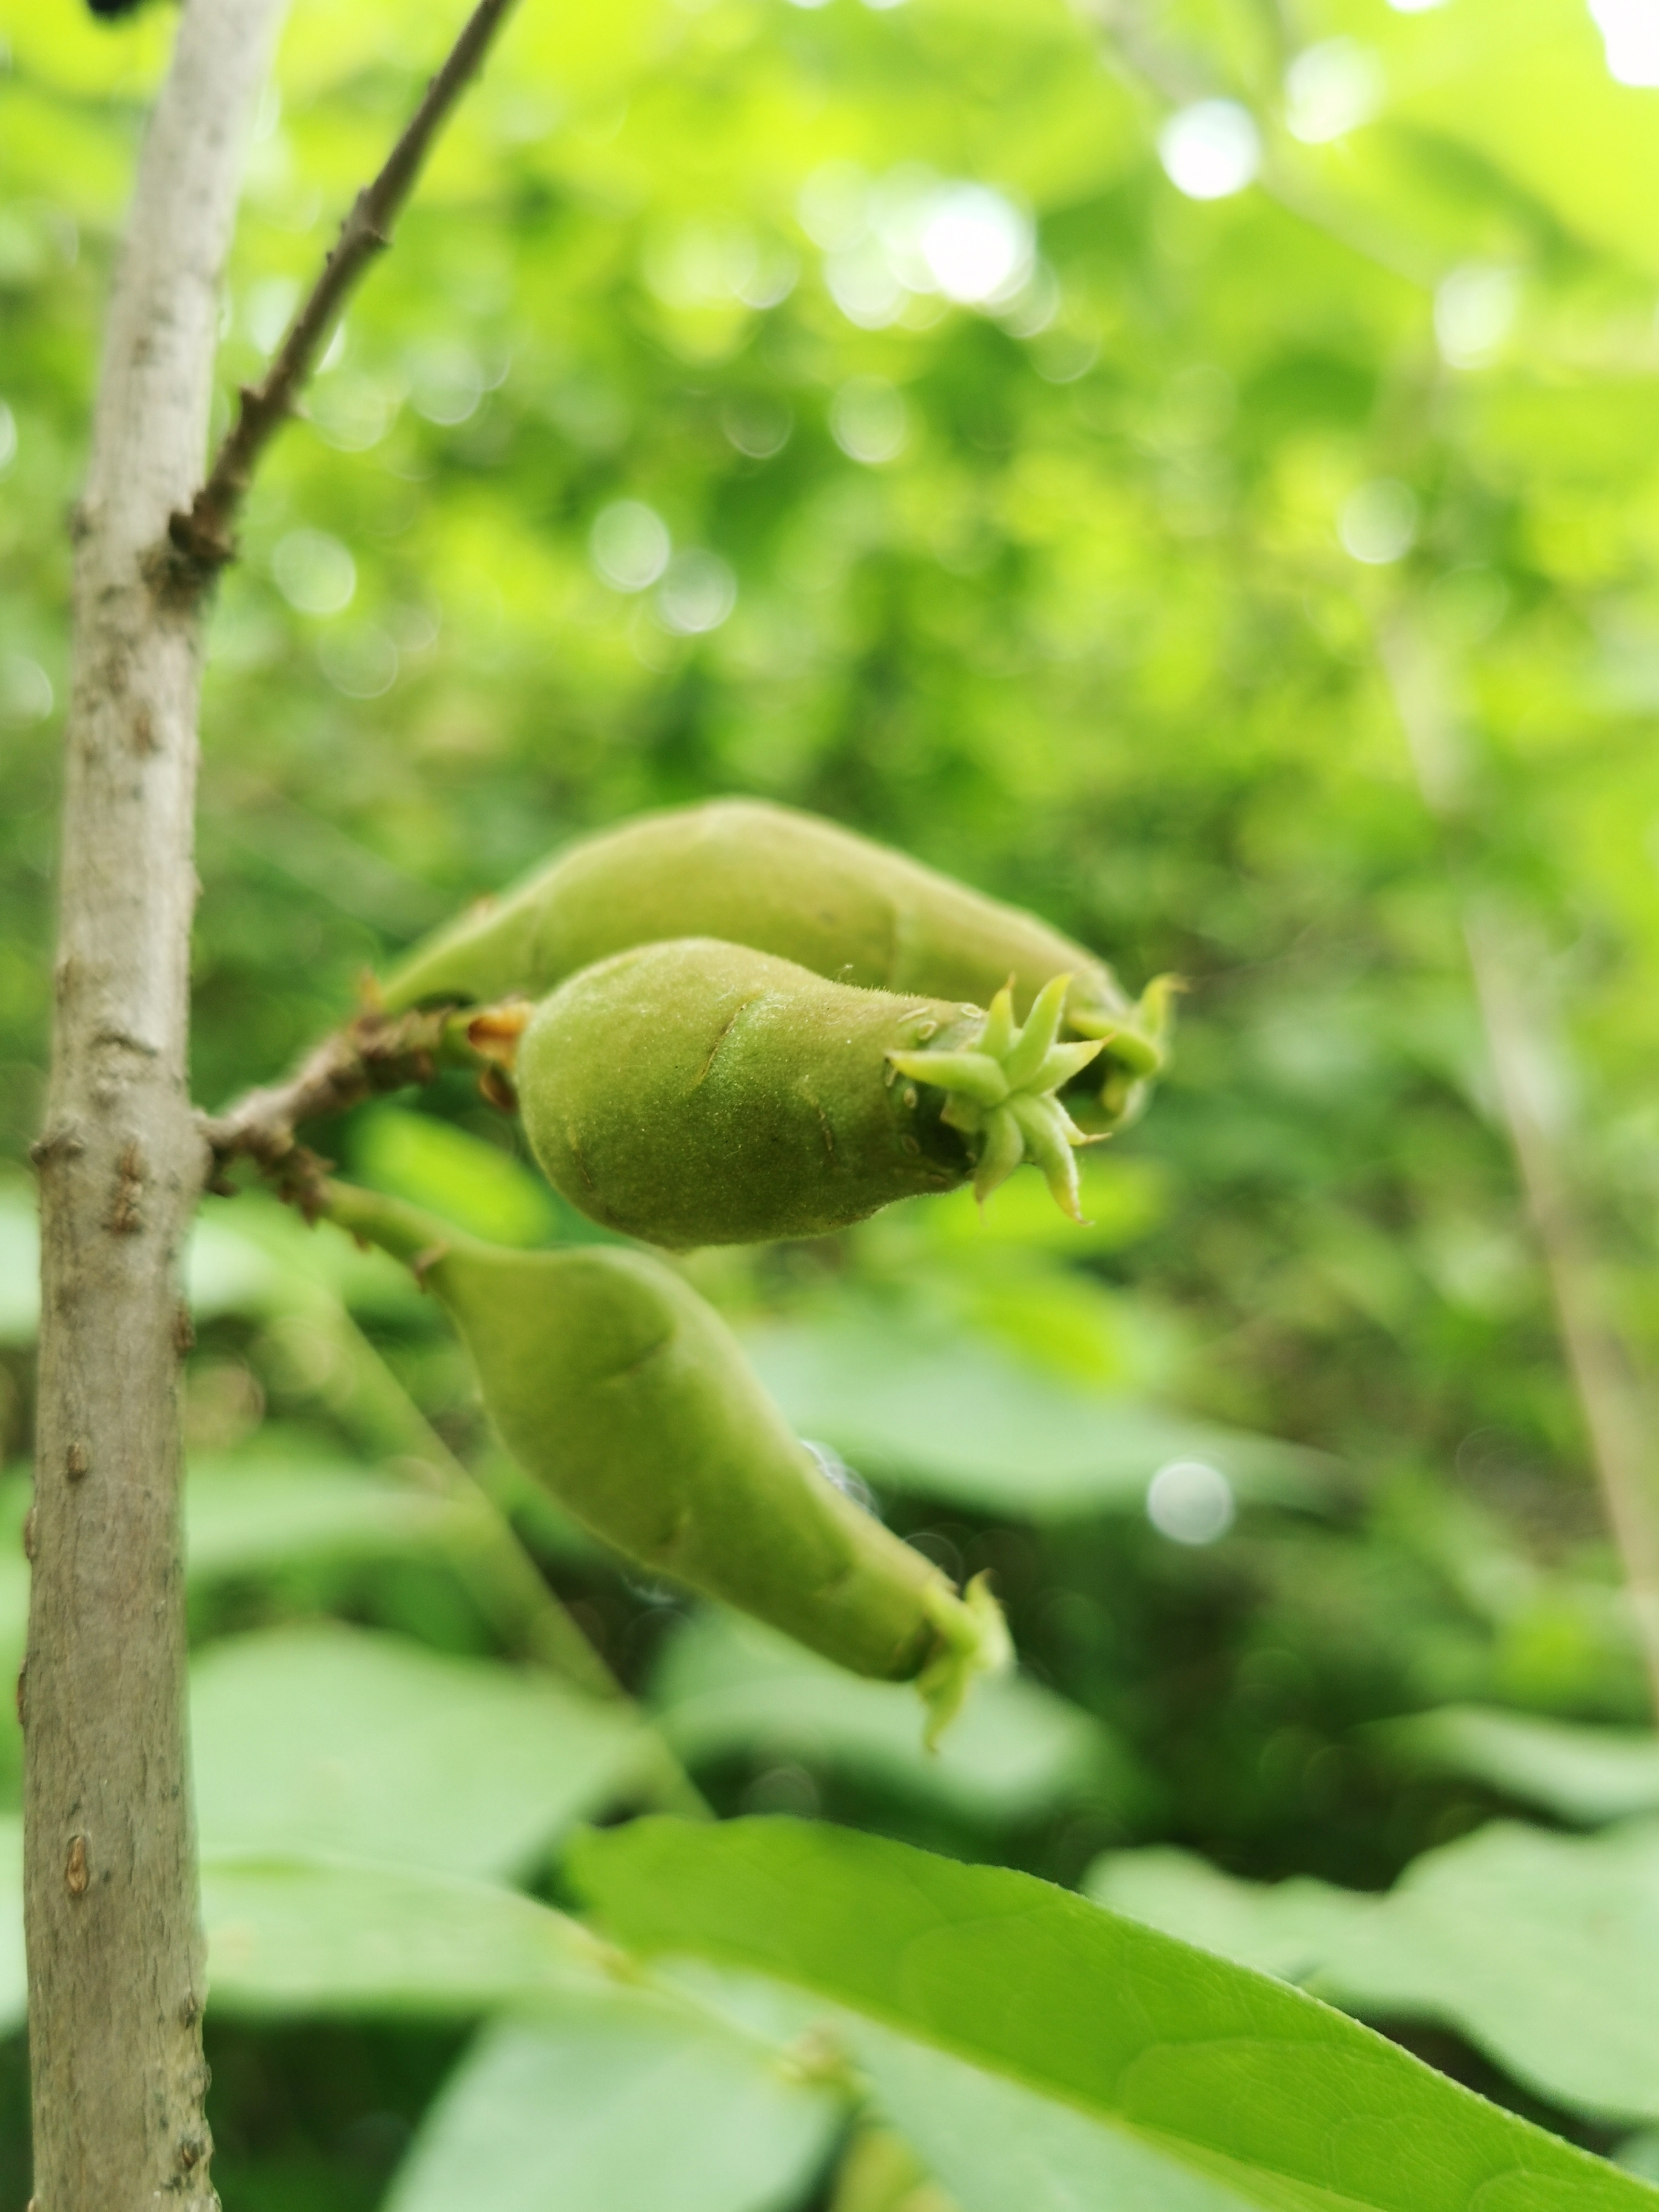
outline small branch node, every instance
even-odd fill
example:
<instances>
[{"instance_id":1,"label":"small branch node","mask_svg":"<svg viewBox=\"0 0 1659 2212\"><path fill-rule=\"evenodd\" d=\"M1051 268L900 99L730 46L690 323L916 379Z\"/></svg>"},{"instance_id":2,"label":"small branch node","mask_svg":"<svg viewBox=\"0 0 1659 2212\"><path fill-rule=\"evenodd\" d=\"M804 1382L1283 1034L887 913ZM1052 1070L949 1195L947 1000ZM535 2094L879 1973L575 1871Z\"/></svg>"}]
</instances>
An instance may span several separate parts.
<instances>
[{"instance_id":1,"label":"small branch node","mask_svg":"<svg viewBox=\"0 0 1659 2212\"><path fill-rule=\"evenodd\" d=\"M116 1187L107 1225L111 1233L123 1236L137 1233L143 1226L141 1200L146 1177L143 1154L137 1140L130 1140L119 1155Z\"/></svg>"},{"instance_id":2,"label":"small branch node","mask_svg":"<svg viewBox=\"0 0 1659 2212\"><path fill-rule=\"evenodd\" d=\"M90 1881L86 1838L77 1833L70 1838L65 1868L65 1887L70 1897L77 1899L84 1897Z\"/></svg>"},{"instance_id":3,"label":"small branch node","mask_svg":"<svg viewBox=\"0 0 1659 2212\"><path fill-rule=\"evenodd\" d=\"M70 1125L65 1124L46 1133L30 1146L28 1158L37 1170L43 1170L55 1164L58 1159L76 1158L85 1152L84 1142Z\"/></svg>"},{"instance_id":4,"label":"small branch node","mask_svg":"<svg viewBox=\"0 0 1659 2212\"><path fill-rule=\"evenodd\" d=\"M246 1094L222 1115L204 1120L200 1127L214 1158L210 1189L228 1191L226 1171L238 1158L247 1158L287 1200L313 1218L317 1179L327 1168L297 1143L296 1130L301 1124L335 1116L371 1097L432 1082L442 1069L457 1066L479 1073L486 1097L509 1112L516 1104L507 1074L531 1010L526 1001L479 1010L439 1006L388 1016L367 995L362 1011L346 1026L319 1044L287 1080Z\"/></svg>"}]
</instances>

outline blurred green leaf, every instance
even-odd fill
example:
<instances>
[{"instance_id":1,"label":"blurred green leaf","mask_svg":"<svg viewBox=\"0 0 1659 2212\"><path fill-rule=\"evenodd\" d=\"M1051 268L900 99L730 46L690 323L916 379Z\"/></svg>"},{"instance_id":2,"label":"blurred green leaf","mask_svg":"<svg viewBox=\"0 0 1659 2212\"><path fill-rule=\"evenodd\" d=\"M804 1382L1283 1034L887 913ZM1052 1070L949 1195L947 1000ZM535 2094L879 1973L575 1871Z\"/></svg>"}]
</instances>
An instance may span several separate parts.
<instances>
[{"instance_id":1,"label":"blurred green leaf","mask_svg":"<svg viewBox=\"0 0 1659 2212\"><path fill-rule=\"evenodd\" d=\"M309 1229L293 1211L256 1190L241 1195L232 1205L209 1202L191 1227L186 1280L192 1312L199 1321L230 1313L256 1317L302 1306L321 1288L362 1311L405 1314L421 1310L420 1293L406 1271L379 1252L362 1252L347 1238L326 1228ZM39 1235L33 1191L19 1179L0 1178L0 1345L29 1345L34 1340L39 1313Z\"/></svg>"},{"instance_id":2,"label":"blurred green leaf","mask_svg":"<svg viewBox=\"0 0 1659 2212\"><path fill-rule=\"evenodd\" d=\"M858 2057L879 2108L894 2118L960 2212L1006 2212L1009 2207L1041 2207L1042 2212L1109 2206L1113 2212L1236 2212L1268 2201L1227 2179L1210 2178L1200 2159L1189 2165L1127 2128L1103 2124L1097 2118L1018 2079L971 2064L939 2047L861 2019L854 2034Z\"/></svg>"},{"instance_id":3,"label":"blurred green leaf","mask_svg":"<svg viewBox=\"0 0 1659 2212\"><path fill-rule=\"evenodd\" d=\"M207 1455L191 1462L185 1487L187 1571L200 1580L261 1573L294 1560L318 1557L392 1556L442 1547L464 1522L460 1510L446 1498L393 1480L356 1462L328 1461L301 1447L256 1447L235 1455ZM20 1662L27 1632L29 1578L21 1532L32 1489L31 1477L20 1468L0 1480L0 1668Z\"/></svg>"},{"instance_id":4,"label":"blurred green leaf","mask_svg":"<svg viewBox=\"0 0 1659 2212\"><path fill-rule=\"evenodd\" d=\"M1245 1498L1306 1504L1318 1501L1329 1463L1299 1448L1087 1391L1011 1358L988 1341L952 1335L932 1341L869 1320L781 1323L750 1332L745 1341L759 1374L800 1435L830 1443L860 1473L915 1493L1023 1519L1049 1522L1141 1508L1151 1477L1170 1462L1197 1458L1218 1468Z\"/></svg>"},{"instance_id":5,"label":"blurred green leaf","mask_svg":"<svg viewBox=\"0 0 1659 2212\"><path fill-rule=\"evenodd\" d=\"M1652 1732L1583 1726L1490 1707L1450 1706L1375 1725L1372 1737L1406 1764L1467 1778L1576 1825L1595 1826L1659 1808L1659 1740Z\"/></svg>"},{"instance_id":6,"label":"blurred green leaf","mask_svg":"<svg viewBox=\"0 0 1659 2212\"><path fill-rule=\"evenodd\" d=\"M982 1207L967 1187L938 1197L905 1202L855 1231L859 1240L889 1237L895 1231L914 1231L955 1258L1002 1252L1012 1247L1073 1260L1117 1250L1144 1235L1157 1224L1169 1200L1165 1180L1157 1163L1147 1159L1106 1159L1085 1152L1079 1170L1081 1225L1058 1210L1039 1176L1015 1176Z\"/></svg>"},{"instance_id":7,"label":"blurred green leaf","mask_svg":"<svg viewBox=\"0 0 1659 2212\"><path fill-rule=\"evenodd\" d=\"M378 1249L363 1249L325 1224L308 1226L297 1212L256 1188L240 1194L233 1201L205 1200L192 1231L188 1274L192 1304L202 1314L237 1313L252 1316L304 1310L322 1293L356 1313L390 1319L421 1315L429 1310L409 1271Z\"/></svg>"},{"instance_id":8,"label":"blurred green leaf","mask_svg":"<svg viewBox=\"0 0 1659 2212\"><path fill-rule=\"evenodd\" d=\"M216 1854L210 1841L203 1857L203 1899L211 2008L219 2018L268 2019L370 2015L465 2018L562 1991L608 2002L616 1984L601 1948L574 1923L520 1893L433 1869L279 1851L244 1856ZM9 2033L22 2021L27 2000L22 1934L21 1820L0 1816L0 2029Z\"/></svg>"},{"instance_id":9,"label":"blurred green leaf","mask_svg":"<svg viewBox=\"0 0 1659 2212\"><path fill-rule=\"evenodd\" d=\"M1100 1722L1030 1680L1002 1676L979 1682L935 1753L924 1749L920 1705L911 1686L862 1680L735 1615L707 1610L674 1633L652 1677L652 1705L669 1741L687 1762L747 1753L757 1759L784 1758L839 1767L971 1820L993 1824L1031 1820L1081 1801L1125 1806L1144 1789L1129 1760Z\"/></svg>"},{"instance_id":10,"label":"blurred green leaf","mask_svg":"<svg viewBox=\"0 0 1659 2212\"><path fill-rule=\"evenodd\" d=\"M430 1115L382 1106L358 1118L352 1131L353 1166L358 1175L377 1187L431 1210L463 1230L494 1243L512 1246L535 1246L547 1242L559 1226L559 1213L551 1190L536 1174L506 1152Z\"/></svg>"},{"instance_id":11,"label":"blurred green leaf","mask_svg":"<svg viewBox=\"0 0 1659 2212\"><path fill-rule=\"evenodd\" d=\"M209 1850L202 1865L210 2008L216 2015L252 2020L368 2015L465 2018L568 1989L603 2000L612 1986L602 1957L583 1930L551 1909L515 1892L432 1869L276 1853L245 1857L217 1857Z\"/></svg>"},{"instance_id":12,"label":"blurred green leaf","mask_svg":"<svg viewBox=\"0 0 1659 2212\"><path fill-rule=\"evenodd\" d=\"M1554 2212L1652 2203L1643 2185L1461 2089L1376 2035L1292 1990L1009 1870L962 1865L871 1837L784 1820L743 1821L709 1830L655 1819L579 1838L569 1859L574 1879L608 1929L647 1952L686 1952L798 1985L930 2053L940 2052L1029 2097L1023 2124L1036 2134L1048 2106L1057 2108L1063 2161L1083 2121L1093 2124L1094 2185L1110 2184L1116 2148L1127 2200L1157 2203L1154 2176L1222 2185L1236 2204L1299 2212L1322 2203L1386 2212ZM1193 2207L1226 2204L1228 2197L1189 2195ZM914 2136L915 2118L896 2109L895 2121Z\"/></svg>"},{"instance_id":13,"label":"blurred green leaf","mask_svg":"<svg viewBox=\"0 0 1659 2212\"><path fill-rule=\"evenodd\" d=\"M198 1578L256 1574L302 1558L393 1555L442 1548L463 1518L450 1498L388 1479L358 1463L328 1461L312 1453L258 1447L238 1454L192 1456L185 1492L187 1559L190 1574Z\"/></svg>"},{"instance_id":14,"label":"blurred green leaf","mask_svg":"<svg viewBox=\"0 0 1659 2212\"><path fill-rule=\"evenodd\" d=\"M1304 1981L1320 1967L1356 1917L1376 1910L1376 1899L1308 1877L1294 1877L1267 1886L1230 1876L1193 1853L1165 1845L1111 1853L1096 1861L1087 1877L1086 1889L1101 1905L1188 1942L1286 1981Z\"/></svg>"},{"instance_id":15,"label":"blurred green leaf","mask_svg":"<svg viewBox=\"0 0 1659 2212\"><path fill-rule=\"evenodd\" d=\"M1273 1887L1238 1881L1178 1851L1115 1853L1097 1863L1088 1886L1103 1902L1184 1938L1298 1979L1330 2001L1377 2021L1432 2021L1457 2029L1517 2080L1558 2106L1616 2124L1659 2117L1659 2013L1652 1996L1659 1975L1659 1823L1639 1822L1591 1838L1571 1838L1500 1822L1415 1861L1390 1893L1379 1899L1304 1879Z\"/></svg>"},{"instance_id":16,"label":"blurred green leaf","mask_svg":"<svg viewBox=\"0 0 1659 2212\"><path fill-rule=\"evenodd\" d=\"M16 1346L32 1343L39 1322L39 1233L34 1191L19 1177L0 1177L0 1345Z\"/></svg>"},{"instance_id":17,"label":"blurred green leaf","mask_svg":"<svg viewBox=\"0 0 1659 2212\"><path fill-rule=\"evenodd\" d=\"M908 2143L892 2129L868 2121L854 2131L838 2165L830 2212L959 2212L944 2197Z\"/></svg>"},{"instance_id":18,"label":"blurred green leaf","mask_svg":"<svg viewBox=\"0 0 1659 2212\"><path fill-rule=\"evenodd\" d=\"M537 2016L500 2022L485 2032L434 2105L386 2200L386 2212L776 2212L798 2203L826 2157L846 2100L766 2047L700 2015L641 1994L605 2003L538 2008Z\"/></svg>"},{"instance_id":19,"label":"blurred green leaf","mask_svg":"<svg viewBox=\"0 0 1659 2212\"><path fill-rule=\"evenodd\" d=\"M24 2019L27 2008L27 1987L23 1932L22 1899L23 1841L21 1817L0 1814L0 2034L11 2034Z\"/></svg>"},{"instance_id":20,"label":"blurred green leaf","mask_svg":"<svg viewBox=\"0 0 1659 2212\"><path fill-rule=\"evenodd\" d=\"M191 1667L191 1714L200 1826L205 1848L218 1852L319 1852L477 1875L509 1877L529 1871L573 1821L611 1806L647 1780L659 1755L651 1729L626 1705L582 1696L542 1674L521 1673L496 1662L446 1657L392 1635L331 1624L272 1630L210 1645Z\"/></svg>"}]
</instances>

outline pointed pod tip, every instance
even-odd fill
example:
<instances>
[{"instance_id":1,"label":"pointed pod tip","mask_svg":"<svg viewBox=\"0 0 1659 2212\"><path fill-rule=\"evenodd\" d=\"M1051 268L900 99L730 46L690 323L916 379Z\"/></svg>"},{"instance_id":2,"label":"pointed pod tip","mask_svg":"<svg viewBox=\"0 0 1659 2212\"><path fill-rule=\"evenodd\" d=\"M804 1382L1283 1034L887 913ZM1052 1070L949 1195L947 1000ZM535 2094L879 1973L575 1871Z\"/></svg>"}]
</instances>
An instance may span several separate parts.
<instances>
[{"instance_id":1,"label":"pointed pod tip","mask_svg":"<svg viewBox=\"0 0 1659 2212\"><path fill-rule=\"evenodd\" d=\"M1012 1662L1013 1649L1001 1608L991 1590L988 1574L974 1576L959 1596L942 1576L923 1593L923 1608L939 1639L933 1655L915 1681L927 1711L923 1742L929 1752L936 1752L943 1733L959 1711L976 1674L1003 1673Z\"/></svg>"}]
</instances>

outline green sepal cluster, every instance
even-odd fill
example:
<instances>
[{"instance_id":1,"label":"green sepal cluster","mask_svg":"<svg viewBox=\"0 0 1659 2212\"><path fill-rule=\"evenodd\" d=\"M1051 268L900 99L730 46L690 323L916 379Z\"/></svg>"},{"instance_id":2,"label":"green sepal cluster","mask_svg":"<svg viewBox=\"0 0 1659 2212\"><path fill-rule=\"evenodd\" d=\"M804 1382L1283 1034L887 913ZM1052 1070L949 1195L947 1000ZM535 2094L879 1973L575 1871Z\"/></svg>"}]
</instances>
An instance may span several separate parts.
<instances>
[{"instance_id":1,"label":"green sepal cluster","mask_svg":"<svg viewBox=\"0 0 1659 2212\"><path fill-rule=\"evenodd\" d=\"M544 1173L568 1201L599 1224L668 1249L815 1237L842 1228L900 1199L954 1188L972 1172L972 1139L947 1118L944 1093L896 1080L894 1056L930 1042L947 1049L979 1034L986 1017L972 1006L848 987L742 945L688 939L636 948L580 972L538 1007L520 1042L514 1076L526 1135Z\"/></svg>"},{"instance_id":2,"label":"green sepal cluster","mask_svg":"<svg viewBox=\"0 0 1659 2212\"><path fill-rule=\"evenodd\" d=\"M416 947L383 983L384 1003L392 1012L444 996L478 1004L516 994L539 999L586 967L638 945L696 936L764 951L842 984L985 1006L1006 981L1022 1018L1054 975L1068 975L1065 1022L1076 1035L1099 1039L1105 1048L1103 1103L1115 1116L1132 1113L1166 1058L1167 991L1157 985L1136 1005L1105 963L1034 915L980 894L896 851L805 812L757 800L724 799L642 817L570 845L514 891L481 906Z\"/></svg>"},{"instance_id":3,"label":"green sepal cluster","mask_svg":"<svg viewBox=\"0 0 1659 2212\"><path fill-rule=\"evenodd\" d=\"M1023 1026L1015 1023L1011 987L998 991L975 1035L953 1049L889 1054L896 1072L915 1082L944 1089L949 1095L941 1119L974 1140L976 1159L973 1188L981 1204L1028 1158L1040 1168L1058 1205L1075 1220L1082 1221L1074 1149L1094 1139L1076 1127L1055 1093L1101 1053L1102 1042L1058 1042L1070 978L1061 974L1043 988Z\"/></svg>"},{"instance_id":4,"label":"green sepal cluster","mask_svg":"<svg viewBox=\"0 0 1659 2212\"><path fill-rule=\"evenodd\" d=\"M838 1489L789 1429L722 1319L670 1266L641 1251L603 1245L530 1252L502 1249L461 1237L414 1207L331 1183L324 1202L330 1217L404 1258L448 1310L472 1358L485 1407L508 1453L591 1531L639 1567L745 1612L854 1672L878 1679L915 1680L927 1709L929 1741L951 1718L974 1674L1007 1663L1008 1644L1000 1611L981 1578L961 1598L942 1571Z\"/></svg>"}]
</instances>

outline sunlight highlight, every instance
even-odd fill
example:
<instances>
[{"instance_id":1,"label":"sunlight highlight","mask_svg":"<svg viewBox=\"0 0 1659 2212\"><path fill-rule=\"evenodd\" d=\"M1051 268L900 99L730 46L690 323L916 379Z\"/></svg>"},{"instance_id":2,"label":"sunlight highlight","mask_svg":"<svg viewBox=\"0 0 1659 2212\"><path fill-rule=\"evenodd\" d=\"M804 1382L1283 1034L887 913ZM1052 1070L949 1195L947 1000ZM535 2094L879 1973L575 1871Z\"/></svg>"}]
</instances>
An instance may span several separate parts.
<instances>
[{"instance_id":1,"label":"sunlight highlight","mask_svg":"<svg viewBox=\"0 0 1659 2212\"><path fill-rule=\"evenodd\" d=\"M1214 98L1177 110L1164 125L1158 141L1160 161L1171 181L1187 198L1212 201L1232 196L1248 187L1260 171L1262 148L1256 125L1249 112L1236 101Z\"/></svg>"}]
</instances>

